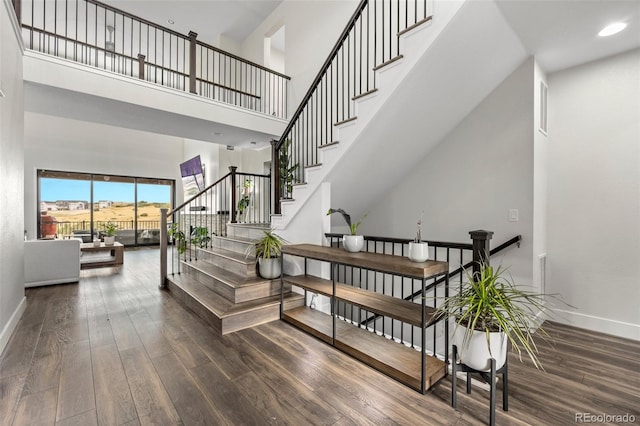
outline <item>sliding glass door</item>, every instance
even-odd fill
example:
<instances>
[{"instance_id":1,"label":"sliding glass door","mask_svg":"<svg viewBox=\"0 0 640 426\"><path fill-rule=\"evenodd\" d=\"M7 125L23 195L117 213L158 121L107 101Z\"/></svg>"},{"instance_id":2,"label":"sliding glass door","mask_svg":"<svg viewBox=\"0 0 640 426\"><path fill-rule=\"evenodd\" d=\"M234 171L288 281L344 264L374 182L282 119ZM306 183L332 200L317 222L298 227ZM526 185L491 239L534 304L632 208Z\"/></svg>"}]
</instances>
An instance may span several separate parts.
<instances>
[{"instance_id":1,"label":"sliding glass door","mask_svg":"<svg viewBox=\"0 0 640 426\"><path fill-rule=\"evenodd\" d=\"M78 237L87 243L105 234L105 225L110 222L117 226L116 241L128 246L137 245L150 245L159 244L160 208L172 208L174 196L174 180L66 172L38 170L38 227L41 238L63 238Z\"/></svg>"}]
</instances>

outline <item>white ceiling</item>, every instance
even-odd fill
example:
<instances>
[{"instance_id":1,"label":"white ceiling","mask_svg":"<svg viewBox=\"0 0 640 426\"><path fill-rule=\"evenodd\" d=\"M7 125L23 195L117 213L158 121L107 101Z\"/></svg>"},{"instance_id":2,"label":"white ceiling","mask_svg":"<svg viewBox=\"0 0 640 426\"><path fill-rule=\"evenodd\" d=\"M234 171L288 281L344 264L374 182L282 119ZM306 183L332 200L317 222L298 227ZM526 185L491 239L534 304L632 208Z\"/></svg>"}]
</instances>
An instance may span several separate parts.
<instances>
[{"instance_id":1,"label":"white ceiling","mask_svg":"<svg viewBox=\"0 0 640 426\"><path fill-rule=\"evenodd\" d=\"M495 0L502 13L529 53L536 56L537 61L546 72L550 73L626 51L640 46L640 0ZM621 33L607 37L600 37L596 34L608 24L618 21L628 23L627 28Z\"/></svg>"},{"instance_id":2,"label":"white ceiling","mask_svg":"<svg viewBox=\"0 0 640 426\"><path fill-rule=\"evenodd\" d=\"M186 35L191 31L195 31L198 35L198 39L209 44L216 44L221 34L238 42L244 41L273 11L283 0L102 0L103 2L160 25ZM175 24L168 24L170 18Z\"/></svg>"}]
</instances>

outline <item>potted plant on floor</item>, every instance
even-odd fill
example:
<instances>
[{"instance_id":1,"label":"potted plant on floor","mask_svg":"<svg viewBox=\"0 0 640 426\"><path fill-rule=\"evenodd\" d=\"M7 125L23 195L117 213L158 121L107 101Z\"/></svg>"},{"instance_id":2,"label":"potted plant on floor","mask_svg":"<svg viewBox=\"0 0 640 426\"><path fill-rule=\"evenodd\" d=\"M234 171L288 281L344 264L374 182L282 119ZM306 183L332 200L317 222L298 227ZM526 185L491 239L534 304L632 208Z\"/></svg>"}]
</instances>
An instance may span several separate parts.
<instances>
[{"instance_id":1,"label":"potted plant on floor","mask_svg":"<svg viewBox=\"0 0 640 426\"><path fill-rule=\"evenodd\" d=\"M537 355L538 349L532 335L536 332L547 336L540 323L539 316L547 312L544 294L529 292L520 289L514 284L512 279L505 276L506 269L499 267L495 268L482 261L478 272L472 273L466 271L467 281L457 294L444 298L436 313L446 319L455 318L453 342L458 347L460 362L478 371L490 371L490 358L496 359L496 369L500 369L505 364L508 341L521 358L523 353L529 357L536 368L542 368Z\"/></svg>"},{"instance_id":2,"label":"potted plant on floor","mask_svg":"<svg viewBox=\"0 0 640 426\"><path fill-rule=\"evenodd\" d=\"M409 242L408 258L412 261L417 262L423 262L427 260L429 256L428 249L428 243L421 240L421 229L422 221L424 214L424 209L417 223L417 232L413 242Z\"/></svg>"},{"instance_id":3,"label":"potted plant on floor","mask_svg":"<svg viewBox=\"0 0 640 426\"><path fill-rule=\"evenodd\" d=\"M365 213L356 223L352 223L350 215L346 213L343 209L336 209L330 208L327 213L328 216L334 213L341 213L342 216L350 229L350 234L343 235L343 245L345 250L349 252L357 252L361 251L364 246L364 237L361 235L357 235L357 229L364 219L366 218L367 214Z\"/></svg>"},{"instance_id":4,"label":"potted plant on floor","mask_svg":"<svg viewBox=\"0 0 640 426\"><path fill-rule=\"evenodd\" d=\"M110 221L108 221L104 226L105 235L104 240L105 245L113 245L115 241L115 237L118 227L117 225Z\"/></svg>"},{"instance_id":5,"label":"potted plant on floor","mask_svg":"<svg viewBox=\"0 0 640 426\"><path fill-rule=\"evenodd\" d=\"M280 259L284 242L282 238L276 234L271 230L267 231L264 231L264 236L256 242L255 249L255 254L258 260L260 277L261 276L266 279L274 279L280 277L281 273L281 264Z\"/></svg>"}]
</instances>

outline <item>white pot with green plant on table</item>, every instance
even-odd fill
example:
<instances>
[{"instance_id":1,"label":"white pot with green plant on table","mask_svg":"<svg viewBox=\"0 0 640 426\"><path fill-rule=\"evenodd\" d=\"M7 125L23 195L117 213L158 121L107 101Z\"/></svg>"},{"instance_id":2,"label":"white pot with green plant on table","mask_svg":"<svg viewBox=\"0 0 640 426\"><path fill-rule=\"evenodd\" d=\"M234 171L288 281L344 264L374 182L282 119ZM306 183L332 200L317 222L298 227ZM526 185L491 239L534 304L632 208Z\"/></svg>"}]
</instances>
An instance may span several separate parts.
<instances>
[{"instance_id":1,"label":"white pot with green plant on table","mask_svg":"<svg viewBox=\"0 0 640 426\"><path fill-rule=\"evenodd\" d=\"M367 215L366 213L362 216L360 218L357 222L353 223L351 221L351 216L342 209L336 209L330 208L327 213L328 216L334 213L340 213L345 221L350 230L350 234L343 234L343 246L346 251L351 252L357 252L361 251L364 247L364 237L357 234L357 230L359 226L366 217Z\"/></svg>"}]
</instances>

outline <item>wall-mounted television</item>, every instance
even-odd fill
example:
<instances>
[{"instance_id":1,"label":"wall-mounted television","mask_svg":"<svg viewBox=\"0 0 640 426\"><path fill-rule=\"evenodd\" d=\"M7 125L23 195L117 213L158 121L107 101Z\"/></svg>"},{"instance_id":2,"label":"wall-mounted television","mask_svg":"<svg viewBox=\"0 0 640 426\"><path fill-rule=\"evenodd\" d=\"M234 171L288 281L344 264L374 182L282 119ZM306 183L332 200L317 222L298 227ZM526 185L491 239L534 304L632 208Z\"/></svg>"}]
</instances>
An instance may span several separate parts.
<instances>
[{"instance_id":1,"label":"wall-mounted television","mask_svg":"<svg viewBox=\"0 0 640 426\"><path fill-rule=\"evenodd\" d=\"M199 155L180 164L180 167L184 192L184 198L187 199L197 194L205 189L204 175L200 157Z\"/></svg>"}]
</instances>

